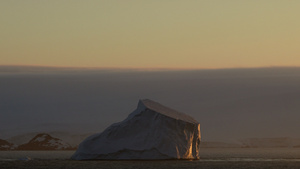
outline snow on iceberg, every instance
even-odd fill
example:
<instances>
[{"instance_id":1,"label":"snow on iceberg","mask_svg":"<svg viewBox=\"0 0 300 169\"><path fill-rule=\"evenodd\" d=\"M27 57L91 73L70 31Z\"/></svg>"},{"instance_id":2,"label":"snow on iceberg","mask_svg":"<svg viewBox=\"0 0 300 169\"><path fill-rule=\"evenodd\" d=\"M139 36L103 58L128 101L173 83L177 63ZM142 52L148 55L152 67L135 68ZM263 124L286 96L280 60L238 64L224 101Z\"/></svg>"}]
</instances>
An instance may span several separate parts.
<instances>
[{"instance_id":1,"label":"snow on iceberg","mask_svg":"<svg viewBox=\"0 0 300 169\"><path fill-rule=\"evenodd\" d=\"M199 159L200 142L201 138L200 131L200 125L196 120L189 116L171 109L151 100L139 100L137 109L128 116L124 121L113 124L101 133L93 135L87 138L81 143L76 151L71 158L75 160L107 159L122 160L168 159Z\"/></svg>"}]
</instances>

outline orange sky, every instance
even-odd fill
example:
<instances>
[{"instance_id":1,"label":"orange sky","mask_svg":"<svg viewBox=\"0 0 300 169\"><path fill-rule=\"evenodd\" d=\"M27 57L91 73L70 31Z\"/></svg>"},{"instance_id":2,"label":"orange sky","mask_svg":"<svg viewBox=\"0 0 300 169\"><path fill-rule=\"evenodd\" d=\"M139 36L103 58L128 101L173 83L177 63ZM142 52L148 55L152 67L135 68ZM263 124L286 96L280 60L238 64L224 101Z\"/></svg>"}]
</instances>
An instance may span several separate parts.
<instances>
[{"instance_id":1,"label":"orange sky","mask_svg":"<svg viewBox=\"0 0 300 169\"><path fill-rule=\"evenodd\" d=\"M300 24L299 20L300 12L300 1L294 0L253 0L249 1L231 0L226 1L222 0L183 1L179 0L151 1L141 1L137 0L121 1L114 0L106 1L94 1L90 0L84 1L75 0L57 1L41 1L37 0L15 1L0 1L0 65L31 65L54 66L83 67L159 68L225 68L248 67L283 66L300 66L300 32Z\"/></svg>"}]
</instances>

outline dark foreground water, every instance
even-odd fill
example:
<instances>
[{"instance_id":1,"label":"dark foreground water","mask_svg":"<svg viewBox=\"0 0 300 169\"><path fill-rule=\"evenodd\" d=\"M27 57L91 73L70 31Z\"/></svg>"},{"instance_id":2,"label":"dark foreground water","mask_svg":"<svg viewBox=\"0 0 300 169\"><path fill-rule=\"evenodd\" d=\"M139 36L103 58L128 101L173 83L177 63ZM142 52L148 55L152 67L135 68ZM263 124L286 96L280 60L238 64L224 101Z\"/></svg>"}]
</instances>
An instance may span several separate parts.
<instances>
[{"instance_id":1,"label":"dark foreground water","mask_svg":"<svg viewBox=\"0 0 300 169\"><path fill-rule=\"evenodd\" d=\"M139 168L146 169L172 169L176 168L197 169L252 169L278 169L300 169L300 148L284 148L272 149L268 148L264 149L234 148L221 149L217 148L207 148L205 149L201 149L201 159L194 161L171 160L155 161L74 161L69 159L74 152L72 151L12 151L8 152L4 151L0 152L0 169L22 169L27 168L40 169L44 168L51 169L55 168L66 169L72 168L77 169L109 169L120 168L135 169Z\"/></svg>"}]
</instances>

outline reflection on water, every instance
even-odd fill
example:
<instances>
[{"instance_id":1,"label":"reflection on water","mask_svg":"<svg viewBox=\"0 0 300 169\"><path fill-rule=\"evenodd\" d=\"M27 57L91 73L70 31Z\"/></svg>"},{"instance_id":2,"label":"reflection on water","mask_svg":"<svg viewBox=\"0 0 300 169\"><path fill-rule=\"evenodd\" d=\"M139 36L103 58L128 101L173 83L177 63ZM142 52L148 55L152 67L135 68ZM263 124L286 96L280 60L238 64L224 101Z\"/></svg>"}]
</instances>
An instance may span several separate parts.
<instances>
[{"instance_id":1,"label":"reflection on water","mask_svg":"<svg viewBox=\"0 0 300 169\"><path fill-rule=\"evenodd\" d=\"M202 148L200 152L200 161L277 161L281 160L284 161L288 160L293 161L300 161L300 148ZM65 160L70 159L71 155L76 151L0 151L0 160L17 160L29 158L32 159L54 159Z\"/></svg>"},{"instance_id":2,"label":"reflection on water","mask_svg":"<svg viewBox=\"0 0 300 169\"><path fill-rule=\"evenodd\" d=\"M75 151L0 151L0 160L22 160L26 158L29 158L33 160L36 159L69 159L70 157L74 152Z\"/></svg>"},{"instance_id":3,"label":"reflection on water","mask_svg":"<svg viewBox=\"0 0 300 169\"><path fill-rule=\"evenodd\" d=\"M300 148L202 148L200 152L200 156L202 160L207 160L211 159L213 160L217 159L226 160L234 160L232 161L243 160L273 160L277 159L278 160L299 159L300 159Z\"/></svg>"},{"instance_id":4,"label":"reflection on water","mask_svg":"<svg viewBox=\"0 0 300 169\"><path fill-rule=\"evenodd\" d=\"M300 168L300 148L279 148L275 149L267 148L204 148L200 150L201 160L190 161L180 160L168 160L146 161L77 161L69 160L74 151L0 151L0 169L4 168L8 169L12 168L16 169L31 168L80 168L84 169L88 168L92 169L97 168L105 168L109 169L120 168L156 168L160 169L171 168L203 168L207 169L218 168L230 169L255 168L283 168L292 169Z\"/></svg>"}]
</instances>

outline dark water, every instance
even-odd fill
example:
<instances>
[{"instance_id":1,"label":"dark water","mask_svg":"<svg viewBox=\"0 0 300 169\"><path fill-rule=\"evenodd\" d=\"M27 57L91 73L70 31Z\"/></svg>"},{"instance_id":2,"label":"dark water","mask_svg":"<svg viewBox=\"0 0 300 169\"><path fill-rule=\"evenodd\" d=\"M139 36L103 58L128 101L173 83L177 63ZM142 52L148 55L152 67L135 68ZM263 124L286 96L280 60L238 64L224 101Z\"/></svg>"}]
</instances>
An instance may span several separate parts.
<instances>
[{"instance_id":1,"label":"dark water","mask_svg":"<svg viewBox=\"0 0 300 169\"><path fill-rule=\"evenodd\" d=\"M158 169L163 169L182 168L191 169L195 168L204 169L249 169L253 168L264 169L277 168L296 169L300 168L300 149L296 148L283 148L273 149L269 148L263 149L255 149L227 148L223 149L215 148L207 148L201 150L201 159L193 161L174 160L142 161L73 161L68 158L75 152L71 151L14 151L8 152L4 151L0 152L0 169L10 169L14 168L18 169L29 168L39 169L46 168L56 168L67 169L71 168L82 169L94 169L98 168L111 169L118 168L137 169L135 168L149 169L153 168Z\"/></svg>"}]
</instances>

